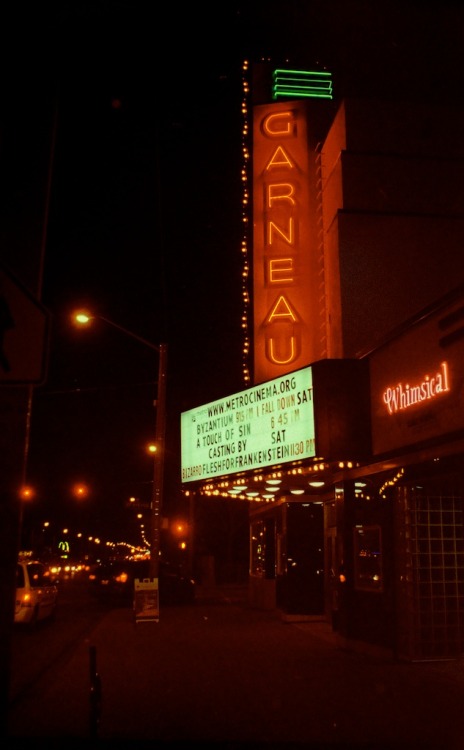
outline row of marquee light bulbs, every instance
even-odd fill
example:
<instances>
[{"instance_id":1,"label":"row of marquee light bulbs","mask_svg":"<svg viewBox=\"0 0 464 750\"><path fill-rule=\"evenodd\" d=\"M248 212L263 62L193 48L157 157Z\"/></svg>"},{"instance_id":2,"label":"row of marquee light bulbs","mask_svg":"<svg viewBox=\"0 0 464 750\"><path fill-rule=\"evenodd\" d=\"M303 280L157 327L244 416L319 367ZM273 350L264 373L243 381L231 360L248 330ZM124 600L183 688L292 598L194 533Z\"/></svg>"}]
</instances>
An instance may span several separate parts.
<instances>
[{"instance_id":1,"label":"row of marquee light bulbs","mask_svg":"<svg viewBox=\"0 0 464 750\"><path fill-rule=\"evenodd\" d=\"M284 476L290 477L291 483L291 477L296 475L302 477L315 471L322 471L329 468L327 464L322 463L311 467L293 469L287 472L275 472L270 477L254 476L253 481L264 485L264 489L252 489L249 485L249 480L244 478L230 483L226 481L216 484L207 484L199 491L203 494L229 497L256 502L274 503L279 493L283 494L282 482ZM385 499L387 489L395 485L404 475L404 468L400 467L394 474L386 479L375 491L375 495L380 498ZM369 490L367 481L360 479L354 481L354 491L357 498L372 499L372 490ZM301 484L289 485L288 493L294 495L302 495L306 494L306 488ZM326 483L322 478L318 479L311 478L307 483L309 487L316 489L324 487ZM340 470L353 468L354 464L350 462L339 462L337 466Z\"/></svg>"},{"instance_id":2,"label":"row of marquee light bulbs","mask_svg":"<svg viewBox=\"0 0 464 750\"><path fill-rule=\"evenodd\" d=\"M203 494L210 495L220 495L224 497L233 497L258 502L275 502L278 493L282 493L282 483L286 477L286 484L290 481L288 493L294 495L302 495L306 494L306 488L300 483L291 485L292 477L300 479L307 475L312 475L307 483L309 487L316 489L324 487L326 483L322 478L314 479L314 472L322 472L328 469L330 465L323 463L319 463L309 467L298 467L285 472L280 471L274 472L269 476L257 475L253 477L252 482L256 483L255 488L251 487L249 479L244 478L231 482L226 481L216 484L207 484L202 489ZM353 468L354 464L350 462L339 462L338 469ZM362 488L366 486L366 482L360 481L355 483L357 489L360 493Z\"/></svg>"}]
</instances>

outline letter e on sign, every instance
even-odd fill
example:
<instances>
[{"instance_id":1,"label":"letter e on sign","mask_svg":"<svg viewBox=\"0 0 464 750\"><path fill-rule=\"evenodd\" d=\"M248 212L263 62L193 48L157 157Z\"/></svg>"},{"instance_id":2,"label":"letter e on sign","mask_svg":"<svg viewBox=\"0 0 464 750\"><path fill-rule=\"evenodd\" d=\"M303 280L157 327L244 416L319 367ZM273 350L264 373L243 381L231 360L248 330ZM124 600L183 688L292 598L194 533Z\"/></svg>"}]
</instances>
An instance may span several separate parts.
<instances>
[{"instance_id":1,"label":"letter e on sign","mask_svg":"<svg viewBox=\"0 0 464 750\"><path fill-rule=\"evenodd\" d=\"M0 268L0 385L40 384L44 381L46 374L46 363L48 352L49 313L15 277L4 269Z\"/></svg>"}]
</instances>

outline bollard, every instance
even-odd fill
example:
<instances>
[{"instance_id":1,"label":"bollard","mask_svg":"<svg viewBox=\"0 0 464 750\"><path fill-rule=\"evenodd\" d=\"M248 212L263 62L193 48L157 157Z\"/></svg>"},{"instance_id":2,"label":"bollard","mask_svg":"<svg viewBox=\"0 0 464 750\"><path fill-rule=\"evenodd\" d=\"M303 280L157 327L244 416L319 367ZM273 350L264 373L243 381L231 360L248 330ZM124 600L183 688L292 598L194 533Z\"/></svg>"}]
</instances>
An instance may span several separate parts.
<instances>
[{"instance_id":1,"label":"bollard","mask_svg":"<svg viewBox=\"0 0 464 750\"><path fill-rule=\"evenodd\" d=\"M90 682L90 703L89 720L90 736L94 738L98 737L98 730L101 716L102 694L101 680L97 670L96 647L90 645L89 650Z\"/></svg>"}]
</instances>

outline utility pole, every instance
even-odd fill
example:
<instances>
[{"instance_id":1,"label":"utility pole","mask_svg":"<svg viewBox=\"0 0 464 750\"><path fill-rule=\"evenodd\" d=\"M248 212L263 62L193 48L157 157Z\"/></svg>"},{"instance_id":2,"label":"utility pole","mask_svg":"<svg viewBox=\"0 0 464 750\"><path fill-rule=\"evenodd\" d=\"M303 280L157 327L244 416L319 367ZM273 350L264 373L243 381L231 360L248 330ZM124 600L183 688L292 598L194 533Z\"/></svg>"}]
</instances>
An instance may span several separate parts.
<instances>
[{"instance_id":1,"label":"utility pole","mask_svg":"<svg viewBox=\"0 0 464 750\"><path fill-rule=\"evenodd\" d=\"M156 451L154 455L154 472L151 521L152 519L150 558L150 578L159 578L159 563L162 516L164 475L165 451L166 398L167 352L167 344L159 344L159 368L157 392L157 398L155 404L156 410L155 437Z\"/></svg>"}]
</instances>

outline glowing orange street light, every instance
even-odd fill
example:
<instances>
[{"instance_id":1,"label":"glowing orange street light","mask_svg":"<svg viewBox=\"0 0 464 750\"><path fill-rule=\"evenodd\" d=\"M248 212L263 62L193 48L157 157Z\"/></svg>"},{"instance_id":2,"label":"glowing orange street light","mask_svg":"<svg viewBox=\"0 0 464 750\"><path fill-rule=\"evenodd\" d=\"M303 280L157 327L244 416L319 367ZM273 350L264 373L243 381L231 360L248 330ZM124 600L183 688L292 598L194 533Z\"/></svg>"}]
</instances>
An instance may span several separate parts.
<instances>
[{"instance_id":1,"label":"glowing orange street light","mask_svg":"<svg viewBox=\"0 0 464 750\"><path fill-rule=\"evenodd\" d=\"M185 539L189 532L189 524L182 520L178 520L172 524L171 529L173 535L178 538L178 543L177 541L178 548L183 550L187 549L187 542Z\"/></svg>"},{"instance_id":2,"label":"glowing orange street light","mask_svg":"<svg viewBox=\"0 0 464 750\"><path fill-rule=\"evenodd\" d=\"M23 486L20 490L19 495L22 501L31 501L35 496L35 489L30 486Z\"/></svg>"},{"instance_id":3,"label":"glowing orange street light","mask_svg":"<svg viewBox=\"0 0 464 750\"><path fill-rule=\"evenodd\" d=\"M72 493L75 497L80 498L84 498L88 496L89 492L88 486L83 483L75 483L72 489Z\"/></svg>"},{"instance_id":4,"label":"glowing orange street light","mask_svg":"<svg viewBox=\"0 0 464 750\"><path fill-rule=\"evenodd\" d=\"M150 551L150 577L158 579L159 573L161 518L163 499L165 426L166 418L166 387L167 365L167 344L156 345L109 319L100 315L93 315L88 311L82 310L72 314L73 322L78 325L89 325L96 319L101 320L114 328L154 350L159 354L158 379L157 387L155 433L155 440L152 446L153 450L149 449L154 455L154 472L152 506L152 537Z\"/></svg>"},{"instance_id":5,"label":"glowing orange street light","mask_svg":"<svg viewBox=\"0 0 464 750\"><path fill-rule=\"evenodd\" d=\"M18 551L21 547L25 507L25 505L33 500L36 494L35 489L29 485L23 484L18 491L19 502L18 507L18 535L17 539Z\"/></svg>"}]
</instances>

